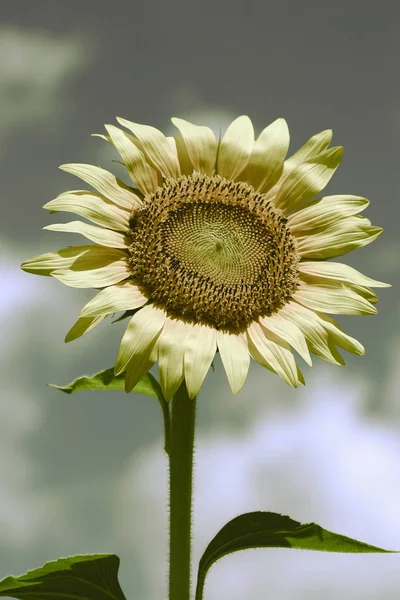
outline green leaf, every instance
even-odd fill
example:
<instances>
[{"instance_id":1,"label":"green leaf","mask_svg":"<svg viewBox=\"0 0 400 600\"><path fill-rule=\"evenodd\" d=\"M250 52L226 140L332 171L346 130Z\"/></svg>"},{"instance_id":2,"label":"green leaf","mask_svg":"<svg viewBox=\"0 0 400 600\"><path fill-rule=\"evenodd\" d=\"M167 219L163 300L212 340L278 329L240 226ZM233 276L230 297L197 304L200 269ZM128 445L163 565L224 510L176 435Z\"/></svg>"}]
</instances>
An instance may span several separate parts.
<instances>
[{"instance_id":1,"label":"green leaf","mask_svg":"<svg viewBox=\"0 0 400 600\"><path fill-rule=\"evenodd\" d=\"M48 385L68 394L83 390L120 390L124 391L124 384L125 374L121 374L117 376L114 375L114 369L110 368L90 376L83 376L76 379L66 386L60 386L53 384ZM160 402L164 400L159 383L151 373L146 373L132 390L135 392L156 397Z\"/></svg>"},{"instance_id":2,"label":"green leaf","mask_svg":"<svg viewBox=\"0 0 400 600\"><path fill-rule=\"evenodd\" d=\"M84 555L61 558L55 561L46 563L43 567L29 571L25 574L17 577L9 576L0 583L0 597L9 596L23 600L41 600L45 598L51 600L126 600L118 581L119 558L112 554L98 554L96 555Z\"/></svg>"},{"instance_id":3,"label":"green leaf","mask_svg":"<svg viewBox=\"0 0 400 600\"><path fill-rule=\"evenodd\" d=\"M245 549L277 547L332 552L365 553L380 552L391 552L324 529L315 523L302 524L286 516L270 512L253 512L241 515L228 522L217 534L209 544L200 560L196 591L196 600L202 600L205 580L208 571L215 562L228 554Z\"/></svg>"}]
</instances>

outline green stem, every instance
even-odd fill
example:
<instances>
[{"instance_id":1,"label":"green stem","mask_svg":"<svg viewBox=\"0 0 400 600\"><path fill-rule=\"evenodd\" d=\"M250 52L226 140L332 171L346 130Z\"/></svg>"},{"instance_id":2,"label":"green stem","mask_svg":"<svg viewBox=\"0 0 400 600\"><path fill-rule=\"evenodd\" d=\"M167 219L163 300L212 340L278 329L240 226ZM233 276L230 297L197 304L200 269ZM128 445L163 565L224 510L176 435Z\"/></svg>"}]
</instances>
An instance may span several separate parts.
<instances>
[{"instance_id":1,"label":"green stem","mask_svg":"<svg viewBox=\"0 0 400 600\"><path fill-rule=\"evenodd\" d=\"M185 383L183 383L172 400L171 419L171 426L169 444L170 490L170 539L169 600L190 600L191 552L192 484L196 400L188 397Z\"/></svg>"}]
</instances>

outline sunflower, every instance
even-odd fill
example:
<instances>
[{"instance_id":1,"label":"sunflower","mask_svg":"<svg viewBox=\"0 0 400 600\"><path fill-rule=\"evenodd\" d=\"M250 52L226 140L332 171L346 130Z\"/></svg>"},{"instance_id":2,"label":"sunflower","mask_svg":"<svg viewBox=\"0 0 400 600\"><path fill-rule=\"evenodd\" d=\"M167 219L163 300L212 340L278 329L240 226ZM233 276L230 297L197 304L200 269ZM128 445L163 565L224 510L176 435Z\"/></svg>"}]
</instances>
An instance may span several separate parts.
<instances>
[{"instance_id":1,"label":"sunflower","mask_svg":"<svg viewBox=\"0 0 400 600\"><path fill-rule=\"evenodd\" d=\"M121 342L115 365L115 374L125 373L125 387L128 392L157 361L162 391L169 400L184 380L190 397L196 396L218 349L233 394L243 388L251 357L294 387L305 382L293 354L293 349L311 366L310 352L334 364L345 364L337 346L355 354L364 354L364 348L358 341L346 334L329 314L375 314L377 297L370 287L387 287L345 264L329 260L374 241L383 231L358 214L370 204L366 198L350 195L334 195L312 200L325 188L342 159L343 147L329 147L333 133L329 129L311 137L297 152L285 160L289 144L289 131L284 119L276 119L255 139L252 121L243 115L230 124L219 143L211 129L176 118L171 119L181 135L166 137L156 128L118 119L124 130L108 124L103 138L115 146L134 185L128 185L100 167L83 164L69 164L59 167L90 185L95 191L67 191L43 206L51 212L72 212L95 224L78 221L49 225L45 229L83 234L95 244L72 247L40 255L23 263L21 268L33 274L49 275L72 287L101 289L83 309L65 341L75 340L114 312L123 311L131 317Z\"/></svg>"}]
</instances>

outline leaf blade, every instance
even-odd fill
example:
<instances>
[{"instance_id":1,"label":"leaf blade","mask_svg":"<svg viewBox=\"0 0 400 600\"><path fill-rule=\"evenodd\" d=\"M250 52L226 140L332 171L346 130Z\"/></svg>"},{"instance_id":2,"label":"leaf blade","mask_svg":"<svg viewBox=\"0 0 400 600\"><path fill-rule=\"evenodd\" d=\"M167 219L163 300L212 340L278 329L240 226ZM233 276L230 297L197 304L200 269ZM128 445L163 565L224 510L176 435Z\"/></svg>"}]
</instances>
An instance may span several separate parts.
<instances>
[{"instance_id":1,"label":"leaf blade","mask_svg":"<svg viewBox=\"0 0 400 600\"><path fill-rule=\"evenodd\" d=\"M205 580L209 569L219 559L233 552L254 548L292 548L308 550L331 552L366 553L387 553L391 552L327 530L314 523L302 524L288 517L275 513L259 511L240 515L227 523L216 535L207 547L200 560L196 590L196 600L202 600Z\"/></svg>"},{"instance_id":2,"label":"leaf blade","mask_svg":"<svg viewBox=\"0 0 400 600\"><path fill-rule=\"evenodd\" d=\"M22 600L38 598L44 596L50 597L55 600L69 598L73 600L126 600L118 581L119 558L112 554L98 554L96 555L79 555L60 559L46 563L41 567L16 577L10 576L0 582L0 597L9 596Z\"/></svg>"},{"instance_id":3,"label":"leaf blade","mask_svg":"<svg viewBox=\"0 0 400 600\"><path fill-rule=\"evenodd\" d=\"M81 376L65 386L61 386L54 384L48 384L49 386L59 390L67 394L71 394L83 390L119 390L124 391L125 375L124 373L117 376L114 375L114 369L110 368L99 372L91 376ZM134 392L152 396L161 401L163 398L160 386L157 380L151 373L147 373L136 385L133 389Z\"/></svg>"}]
</instances>

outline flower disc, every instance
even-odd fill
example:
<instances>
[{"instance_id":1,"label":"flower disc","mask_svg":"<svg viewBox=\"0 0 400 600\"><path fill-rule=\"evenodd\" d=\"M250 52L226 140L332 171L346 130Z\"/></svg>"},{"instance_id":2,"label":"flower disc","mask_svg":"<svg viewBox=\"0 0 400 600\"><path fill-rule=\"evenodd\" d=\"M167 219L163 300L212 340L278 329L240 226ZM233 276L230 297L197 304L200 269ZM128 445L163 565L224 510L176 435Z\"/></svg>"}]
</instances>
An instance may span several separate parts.
<instances>
[{"instance_id":1,"label":"flower disc","mask_svg":"<svg viewBox=\"0 0 400 600\"><path fill-rule=\"evenodd\" d=\"M205 320L218 327L233 329L244 327L259 317L269 315L289 301L297 287L298 279L297 265L299 261L295 240L286 225L287 218L251 186L242 182L233 182L217 176L196 175L169 180L153 194L146 196L143 208L133 211L131 222L132 243L130 247L132 276L140 282L151 300L172 311L197 321Z\"/></svg>"}]
</instances>

